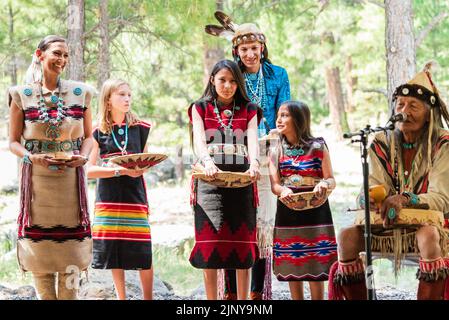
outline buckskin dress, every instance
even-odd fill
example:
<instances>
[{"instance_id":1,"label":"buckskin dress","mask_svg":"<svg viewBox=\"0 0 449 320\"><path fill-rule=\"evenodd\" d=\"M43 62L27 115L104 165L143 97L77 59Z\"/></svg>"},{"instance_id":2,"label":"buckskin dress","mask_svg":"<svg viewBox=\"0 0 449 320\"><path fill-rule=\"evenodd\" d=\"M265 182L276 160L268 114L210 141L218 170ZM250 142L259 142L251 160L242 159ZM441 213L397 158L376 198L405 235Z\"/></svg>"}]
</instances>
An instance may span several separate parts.
<instances>
[{"instance_id":1,"label":"buckskin dress","mask_svg":"<svg viewBox=\"0 0 449 320\"><path fill-rule=\"evenodd\" d=\"M18 221L18 242L17 249L19 266L22 270L41 273L69 273L77 269L81 271L86 270L91 261L92 253L91 232L87 207L86 189L84 167L66 168L62 174L50 170L42 166L23 164L21 180L21 203ZM77 153L84 134L83 120L85 112L89 105L94 89L86 84L80 82L61 80L61 92L56 88L55 93L63 98L66 114L60 126L60 136L53 141L60 142L64 141L69 145L76 146L72 152ZM25 141L25 147L32 153L42 152L47 153L52 144L46 135L48 124L39 121L39 101L41 93L37 84L13 87L9 89L8 101L10 106L12 100L23 112L24 118L23 137ZM50 117L54 118L57 114L55 106L50 100L51 92L43 88L43 93ZM47 144L45 150L41 151L42 142Z\"/></svg>"}]
</instances>

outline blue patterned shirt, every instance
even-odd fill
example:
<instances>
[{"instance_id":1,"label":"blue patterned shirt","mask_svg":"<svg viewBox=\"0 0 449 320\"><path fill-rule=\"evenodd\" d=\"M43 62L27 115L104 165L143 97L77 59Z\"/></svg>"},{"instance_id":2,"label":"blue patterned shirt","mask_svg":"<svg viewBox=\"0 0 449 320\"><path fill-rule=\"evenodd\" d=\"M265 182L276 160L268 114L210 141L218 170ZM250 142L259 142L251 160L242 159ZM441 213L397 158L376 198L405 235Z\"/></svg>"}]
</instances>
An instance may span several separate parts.
<instances>
[{"instance_id":1,"label":"blue patterned shirt","mask_svg":"<svg viewBox=\"0 0 449 320\"><path fill-rule=\"evenodd\" d=\"M287 72L284 68L269 63L265 61L262 65L262 70L265 83L265 104L264 117L269 127L267 131L265 121L261 121L259 125L259 135L262 136L271 129L274 129L276 121L277 111L283 102L290 100L290 85ZM250 88L246 88L248 92Z\"/></svg>"}]
</instances>

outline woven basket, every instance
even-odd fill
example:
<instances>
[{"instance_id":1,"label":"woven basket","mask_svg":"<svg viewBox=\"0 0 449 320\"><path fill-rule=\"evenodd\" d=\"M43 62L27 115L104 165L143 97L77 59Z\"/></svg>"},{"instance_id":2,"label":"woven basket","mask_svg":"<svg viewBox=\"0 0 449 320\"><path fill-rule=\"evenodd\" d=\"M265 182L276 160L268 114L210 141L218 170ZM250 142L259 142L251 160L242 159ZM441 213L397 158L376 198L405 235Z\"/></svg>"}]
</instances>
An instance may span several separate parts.
<instances>
[{"instance_id":1,"label":"woven basket","mask_svg":"<svg viewBox=\"0 0 449 320\"><path fill-rule=\"evenodd\" d=\"M444 226L444 216L442 212L434 210L415 209L407 208L403 208L399 213L399 214L394 225L409 226L414 226L427 224ZM370 224L383 226L383 221L380 214L379 214L374 211L370 211ZM361 211L357 211L357 215L355 220L355 224L360 225L365 224L365 214L363 210L359 210Z\"/></svg>"},{"instance_id":2,"label":"woven basket","mask_svg":"<svg viewBox=\"0 0 449 320\"><path fill-rule=\"evenodd\" d=\"M136 170L141 170L149 168L167 159L167 156L163 154L147 153L136 153L138 154L133 154L120 156L112 158L108 161L122 167L129 169Z\"/></svg>"},{"instance_id":3,"label":"woven basket","mask_svg":"<svg viewBox=\"0 0 449 320\"><path fill-rule=\"evenodd\" d=\"M216 174L216 177L209 177L201 170L199 166L193 167L192 176L195 178L200 179L203 181L218 187L227 188L240 188L245 187L253 183L249 174L240 172L220 171Z\"/></svg>"},{"instance_id":4,"label":"woven basket","mask_svg":"<svg viewBox=\"0 0 449 320\"><path fill-rule=\"evenodd\" d=\"M48 154L51 158L52 160L59 161L70 161L72 158L72 154L64 152L57 152Z\"/></svg>"},{"instance_id":5,"label":"woven basket","mask_svg":"<svg viewBox=\"0 0 449 320\"><path fill-rule=\"evenodd\" d=\"M328 190L325 197L321 198L318 198L313 191L297 193L291 195L294 201L291 203L289 203L283 199L278 199L289 208L296 211L301 211L315 208L319 207L325 203L327 199L331 192L331 190Z\"/></svg>"}]
</instances>

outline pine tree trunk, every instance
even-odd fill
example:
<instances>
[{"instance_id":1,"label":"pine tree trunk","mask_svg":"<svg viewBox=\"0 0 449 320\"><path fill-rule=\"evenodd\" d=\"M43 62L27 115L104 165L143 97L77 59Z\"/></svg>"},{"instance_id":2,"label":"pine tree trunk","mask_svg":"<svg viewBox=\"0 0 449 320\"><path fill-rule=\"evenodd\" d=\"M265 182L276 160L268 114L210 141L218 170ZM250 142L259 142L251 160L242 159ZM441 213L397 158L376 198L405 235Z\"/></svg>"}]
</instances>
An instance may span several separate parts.
<instances>
[{"instance_id":1,"label":"pine tree trunk","mask_svg":"<svg viewBox=\"0 0 449 320\"><path fill-rule=\"evenodd\" d=\"M11 0L8 4L9 22L9 38L10 48L12 48L11 52L11 56L10 67L9 69L11 81L11 85L17 85L17 66L16 49L15 51L16 46L14 34L14 14Z\"/></svg>"},{"instance_id":2,"label":"pine tree trunk","mask_svg":"<svg viewBox=\"0 0 449 320\"><path fill-rule=\"evenodd\" d=\"M204 82L206 85L209 80L209 76L212 69L215 64L220 60L224 59L225 55L223 47L219 45L211 48L209 44L205 43L203 48L204 56ZM223 10L224 0L216 0L216 10ZM210 36L205 35L209 38Z\"/></svg>"},{"instance_id":3,"label":"pine tree trunk","mask_svg":"<svg viewBox=\"0 0 449 320\"><path fill-rule=\"evenodd\" d=\"M416 71L416 53L413 20L412 0L385 0L386 30L386 35L385 39L386 43L387 63L387 88L389 105L392 109L391 98L396 87L406 82L412 78Z\"/></svg>"},{"instance_id":4,"label":"pine tree trunk","mask_svg":"<svg viewBox=\"0 0 449 320\"><path fill-rule=\"evenodd\" d=\"M184 170L183 153L183 146L181 145L177 145L176 147L176 151L175 170L175 176L177 181L181 181L181 183L184 179L185 174Z\"/></svg>"},{"instance_id":5,"label":"pine tree trunk","mask_svg":"<svg viewBox=\"0 0 449 320\"><path fill-rule=\"evenodd\" d=\"M345 110L345 103L341 80L339 67L338 67L329 62L325 69L325 75L327 98L332 126L338 140L341 140L344 132L348 131L348 125ZM335 53L335 39L332 31L326 31L321 34L321 41L324 52L324 56L329 58L327 59L332 62L332 57Z\"/></svg>"},{"instance_id":6,"label":"pine tree trunk","mask_svg":"<svg viewBox=\"0 0 449 320\"><path fill-rule=\"evenodd\" d=\"M346 90L347 94L346 97L345 112L350 112L354 111L354 106L353 97L354 89L357 79L357 78L352 76L352 71L353 67L352 58L351 56L348 56L346 60L345 68L346 78Z\"/></svg>"},{"instance_id":7,"label":"pine tree trunk","mask_svg":"<svg viewBox=\"0 0 449 320\"><path fill-rule=\"evenodd\" d=\"M100 43L98 65L99 68L98 73L98 81L97 86L99 90L102 85L110 76L110 56L109 51L110 41L108 25L109 25L108 4L108 0L101 0L100 3Z\"/></svg>"},{"instance_id":8,"label":"pine tree trunk","mask_svg":"<svg viewBox=\"0 0 449 320\"><path fill-rule=\"evenodd\" d=\"M348 131L348 126L346 117L344 101L342 89L340 76L340 72L338 67L326 67L326 87L328 100L330 111L330 115L333 128L338 140L342 139L343 132Z\"/></svg>"},{"instance_id":9,"label":"pine tree trunk","mask_svg":"<svg viewBox=\"0 0 449 320\"><path fill-rule=\"evenodd\" d=\"M210 73L211 72L213 67L218 61L222 60L225 56L223 48L218 47L216 48L211 48L209 45L205 44L204 47L204 81L206 85L208 81Z\"/></svg>"},{"instance_id":10,"label":"pine tree trunk","mask_svg":"<svg viewBox=\"0 0 449 320\"><path fill-rule=\"evenodd\" d=\"M67 38L69 50L69 55L70 59L68 69L68 79L83 81L85 80L84 67L84 50L85 42L83 37L84 33L85 16L84 13L84 0L68 0L68 16L67 18L68 34Z\"/></svg>"}]
</instances>

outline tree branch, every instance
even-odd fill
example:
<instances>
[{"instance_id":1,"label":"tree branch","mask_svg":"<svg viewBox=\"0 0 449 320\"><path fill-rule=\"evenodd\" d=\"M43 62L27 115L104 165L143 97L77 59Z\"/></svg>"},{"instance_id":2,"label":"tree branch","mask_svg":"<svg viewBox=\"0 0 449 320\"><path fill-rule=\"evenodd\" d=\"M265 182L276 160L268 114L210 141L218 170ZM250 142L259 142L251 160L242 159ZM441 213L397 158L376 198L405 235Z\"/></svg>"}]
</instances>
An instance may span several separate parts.
<instances>
[{"instance_id":1,"label":"tree branch","mask_svg":"<svg viewBox=\"0 0 449 320\"><path fill-rule=\"evenodd\" d=\"M387 90L383 88L362 88L359 90L365 93L377 93L385 96L385 97L389 96L387 94Z\"/></svg>"},{"instance_id":2,"label":"tree branch","mask_svg":"<svg viewBox=\"0 0 449 320\"><path fill-rule=\"evenodd\" d=\"M378 1L374 0L367 0L367 2L373 4L382 8L385 9L385 5L382 3Z\"/></svg>"},{"instance_id":3,"label":"tree branch","mask_svg":"<svg viewBox=\"0 0 449 320\"><path fill-rule=\"evenodd\" d=\"M431 31L440 23L447 17L449 16L449 12L441 12L441 13L434 17L433 18L427 25L427 26L423 28L415 39L415 48L419 48L424 40Z\"/></svg>"},{"instance_id":4,"label":"tree branch","mask_svg":"<svg viewBox=\"0 0 449 320\"><path fill-rule=\"evenodd\" d=\"M374 0L354 0L355 3L364 4L366 3L370 3L377 6L382 8L385 9L385 5L380 1Z\"/></svg>"},{"instance_id":5,"label":"tree branch","mask_svg":"<svg viewBox=\"0 0 449 320\"><path fill-rule=\"evenodd\" d=\"M94 26L89 30L85 32L84 33L82 37L83 37L83 40L87 40L90 36L91 34L95 32L99 29L100 25L98 22L95 26Z\"/></svg>"}]
</instances>

